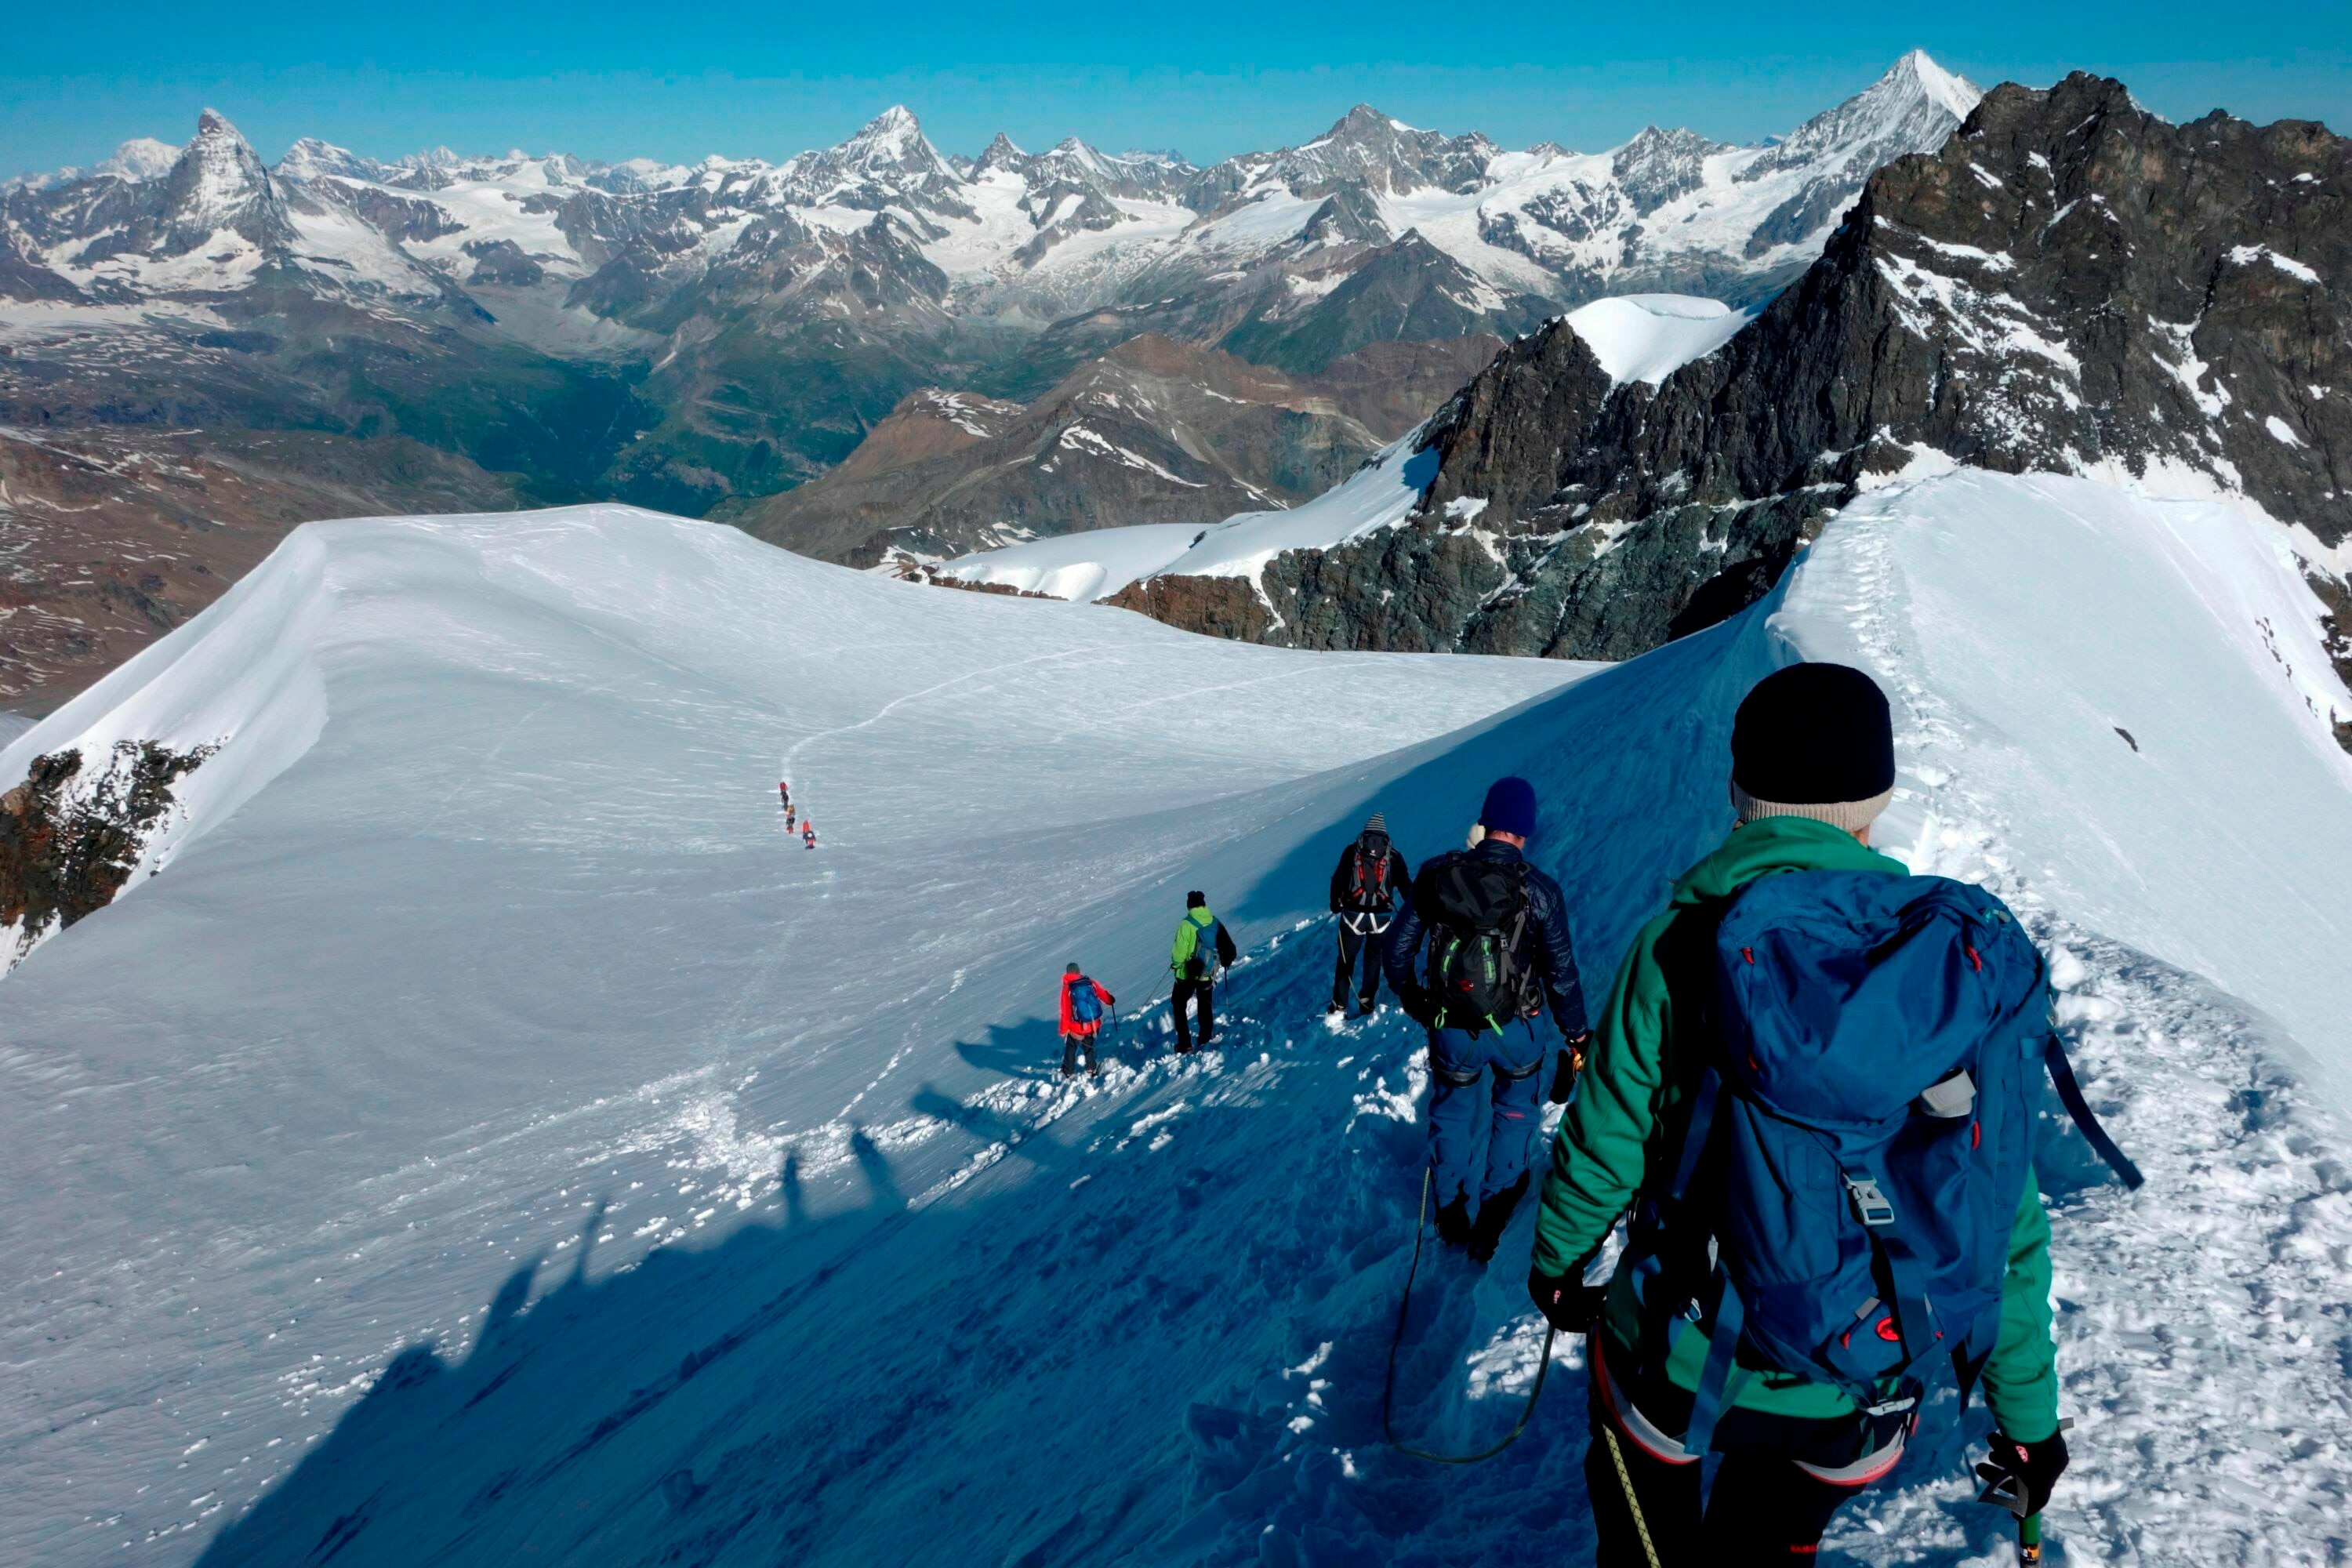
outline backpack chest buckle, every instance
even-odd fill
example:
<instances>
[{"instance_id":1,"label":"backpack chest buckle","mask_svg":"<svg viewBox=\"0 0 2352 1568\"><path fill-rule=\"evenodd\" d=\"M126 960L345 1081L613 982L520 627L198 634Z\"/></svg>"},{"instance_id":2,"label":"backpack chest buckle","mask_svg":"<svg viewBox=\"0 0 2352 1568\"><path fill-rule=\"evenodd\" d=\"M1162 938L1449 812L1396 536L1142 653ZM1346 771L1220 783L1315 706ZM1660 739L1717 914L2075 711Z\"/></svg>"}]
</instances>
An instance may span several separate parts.
<instances>
[{"instance_id":1,"label":"backpack chest buckle","mask_svg":"<svg viewBox=\"0 0 2352 1568\"><path fill-rule=\"evenodd\" d=\"M1858 1219L1866 1226L1874 1228L1893 1226L1895 1216L1894 1209L1874 1178L1850 1176L1845 1179L1849 1195Z\"/></svg>"}]
</instances>

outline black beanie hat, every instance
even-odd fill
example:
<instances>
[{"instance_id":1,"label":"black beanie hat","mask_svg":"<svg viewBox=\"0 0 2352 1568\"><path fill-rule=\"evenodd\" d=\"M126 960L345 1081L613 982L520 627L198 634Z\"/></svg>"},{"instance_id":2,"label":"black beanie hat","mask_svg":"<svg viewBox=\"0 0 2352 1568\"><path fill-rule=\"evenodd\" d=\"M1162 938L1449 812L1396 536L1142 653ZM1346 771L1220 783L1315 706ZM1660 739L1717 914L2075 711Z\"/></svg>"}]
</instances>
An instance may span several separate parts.
<instances>
[{"instance_id":1,"label":"black beanie hat","mask_svg":"<svg viewBox=\"0 0 2352 1568\"><path fill-rule=\"evenodd\" d=\"M1194 908L1205 907L1206 903L1204 893L1199 890L1190 890L1185 896L1187 911Z\"/></svg>"},{"instance_id":2,"label":"black beanie hat","mask_svg":"<svg viewBox=\"0 0 2352 1568\"><path fill-rule=\"evenodd\" d=\"M1731 742L1733 795L1742 823L1774 816L1801 816L1855 832L1877 817L1891 799L1895 774L1890 710L1885 695L1867 673L1829 663L1801 663L1775 671L1754 686L1738 708Z\"/></svg>"}]
</instances>

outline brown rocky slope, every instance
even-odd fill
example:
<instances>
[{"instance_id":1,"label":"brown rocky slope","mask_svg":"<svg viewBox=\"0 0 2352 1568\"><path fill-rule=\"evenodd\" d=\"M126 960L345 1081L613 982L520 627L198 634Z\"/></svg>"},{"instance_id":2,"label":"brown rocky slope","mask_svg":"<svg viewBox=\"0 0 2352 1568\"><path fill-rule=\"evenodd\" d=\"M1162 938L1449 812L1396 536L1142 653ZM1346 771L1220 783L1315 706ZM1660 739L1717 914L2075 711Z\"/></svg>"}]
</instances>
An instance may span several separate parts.
<instances>
[{"instance_id":1,"label":"brown rocky slope","mask_svg":"<svg viewBox=\"0 0 2352 1568\"><path fill-rule=\"evenodd\" d=\"M768 541L824 559L870 566L892 550L927 557L951 556L1023 538L1066 534L1117 524L1213 521L1234 511L1295 503L1326 489L1434 408L1503 345L1486 334L1442 342L1372 344L1312 375L1294 374L1147 333L1080 367L1045 395L1026 405L932 388L908 395L835 469L802 487L716 513Z\"/></svg>"}]
</instances>

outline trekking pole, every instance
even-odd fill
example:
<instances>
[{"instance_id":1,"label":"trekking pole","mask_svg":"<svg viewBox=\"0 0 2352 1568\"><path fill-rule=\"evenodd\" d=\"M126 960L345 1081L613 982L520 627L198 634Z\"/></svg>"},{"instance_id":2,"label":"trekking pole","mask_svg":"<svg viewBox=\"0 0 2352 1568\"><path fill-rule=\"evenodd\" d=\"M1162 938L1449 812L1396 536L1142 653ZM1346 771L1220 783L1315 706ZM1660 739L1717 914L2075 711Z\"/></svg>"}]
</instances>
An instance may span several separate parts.
<instances>
[{"instance_id":1,"label":"trekking pole","mask_svg":"<svg viewBox=\"0 0 2352 1568\"><path fill-rule=\"evenodd\" d=\"M1997 1459L1977 1465L1977 1476L1987 1483L1977 1500L2010 1510L2018 1520L2018 1560L2021 1565L2039 1565L2042 1561L2042 1531L2041 1511L2025 1512L2025 1484L2022 1477L2006 1468ZM2074 1426L2073 1417L2062 1418L2057 1428L2062 1433Z\"/></svg>"},{"instance_id":2,"label":"trekking pole","mask_svg":"<svg viewBox=\"0 0 2352 1568\"><path fill-rule=\"evenodd\" d=\"M1501 1453L1519 1437L1529 1424L1548 1375L1557 1329L1549 1323L1534 1384L1517 1422L1499 1441L1477 1452L1461 1456L1444 1455L1410 1447L1398 1439L1393 1430L1391 1414L1396 1362L1409 1310L1411 1296L1422 1252L1433 1180L1433 1166L1425 1167L1412 1257L1388 1356L1381 1410L1384 1438L1391 1447L1404 1457L1446 1465L1468 1465L1485 1461Z\"/></svg>"}]
</instances>

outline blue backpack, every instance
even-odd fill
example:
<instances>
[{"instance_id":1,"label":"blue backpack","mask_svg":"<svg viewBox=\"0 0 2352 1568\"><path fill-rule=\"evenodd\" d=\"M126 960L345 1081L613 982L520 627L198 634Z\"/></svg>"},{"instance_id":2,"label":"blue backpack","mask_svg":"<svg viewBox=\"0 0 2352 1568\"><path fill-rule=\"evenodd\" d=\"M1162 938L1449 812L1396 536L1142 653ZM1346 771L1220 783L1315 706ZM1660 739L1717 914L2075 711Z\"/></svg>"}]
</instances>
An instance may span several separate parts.
<instances>
[{"instance_id":1,"label":"blue backpack","mask_svg":"<svg viewBox=\"0 0 2352 1568\"><path fill-rule=\"evenodd\" d=\"M1069 994L1071 1018L1077 1025L1092 1025L1101 1018L1103 1010L1093 983L1084 975L1077 975L1066 982Z\"/></svg>"},{"instance_id":2,"label":"blue backpack","mask_svg":"<svg viewBox=\"0 0 2352 1568\"><path fill-rule=\"evenodd\" d=\"M1711 1030L1721 1049L1696 1089L1678 1172L1634 1229L1636 1289L1672 1294L1670 1335L1711 1317L1708 1351L1683 1447L1706 1452L1717 1418L1758 1364L1840 1387L1873 1415L1903 1410L1947 1375L1967 1394L1998 1335L2011 1231L2030 1171L2042 1069L2086 1137L2131 1187L2141 1179L2084 1104L2058 1039L2042 958L2010 911L1985 890L1941 878L1813 870L1761 878L1727 904L1713 936ZM1668 1280L1658 1239L1679 1225L1710 1226L1718 1259L1707 1279Z\"/></svg>"}]
</instances>

